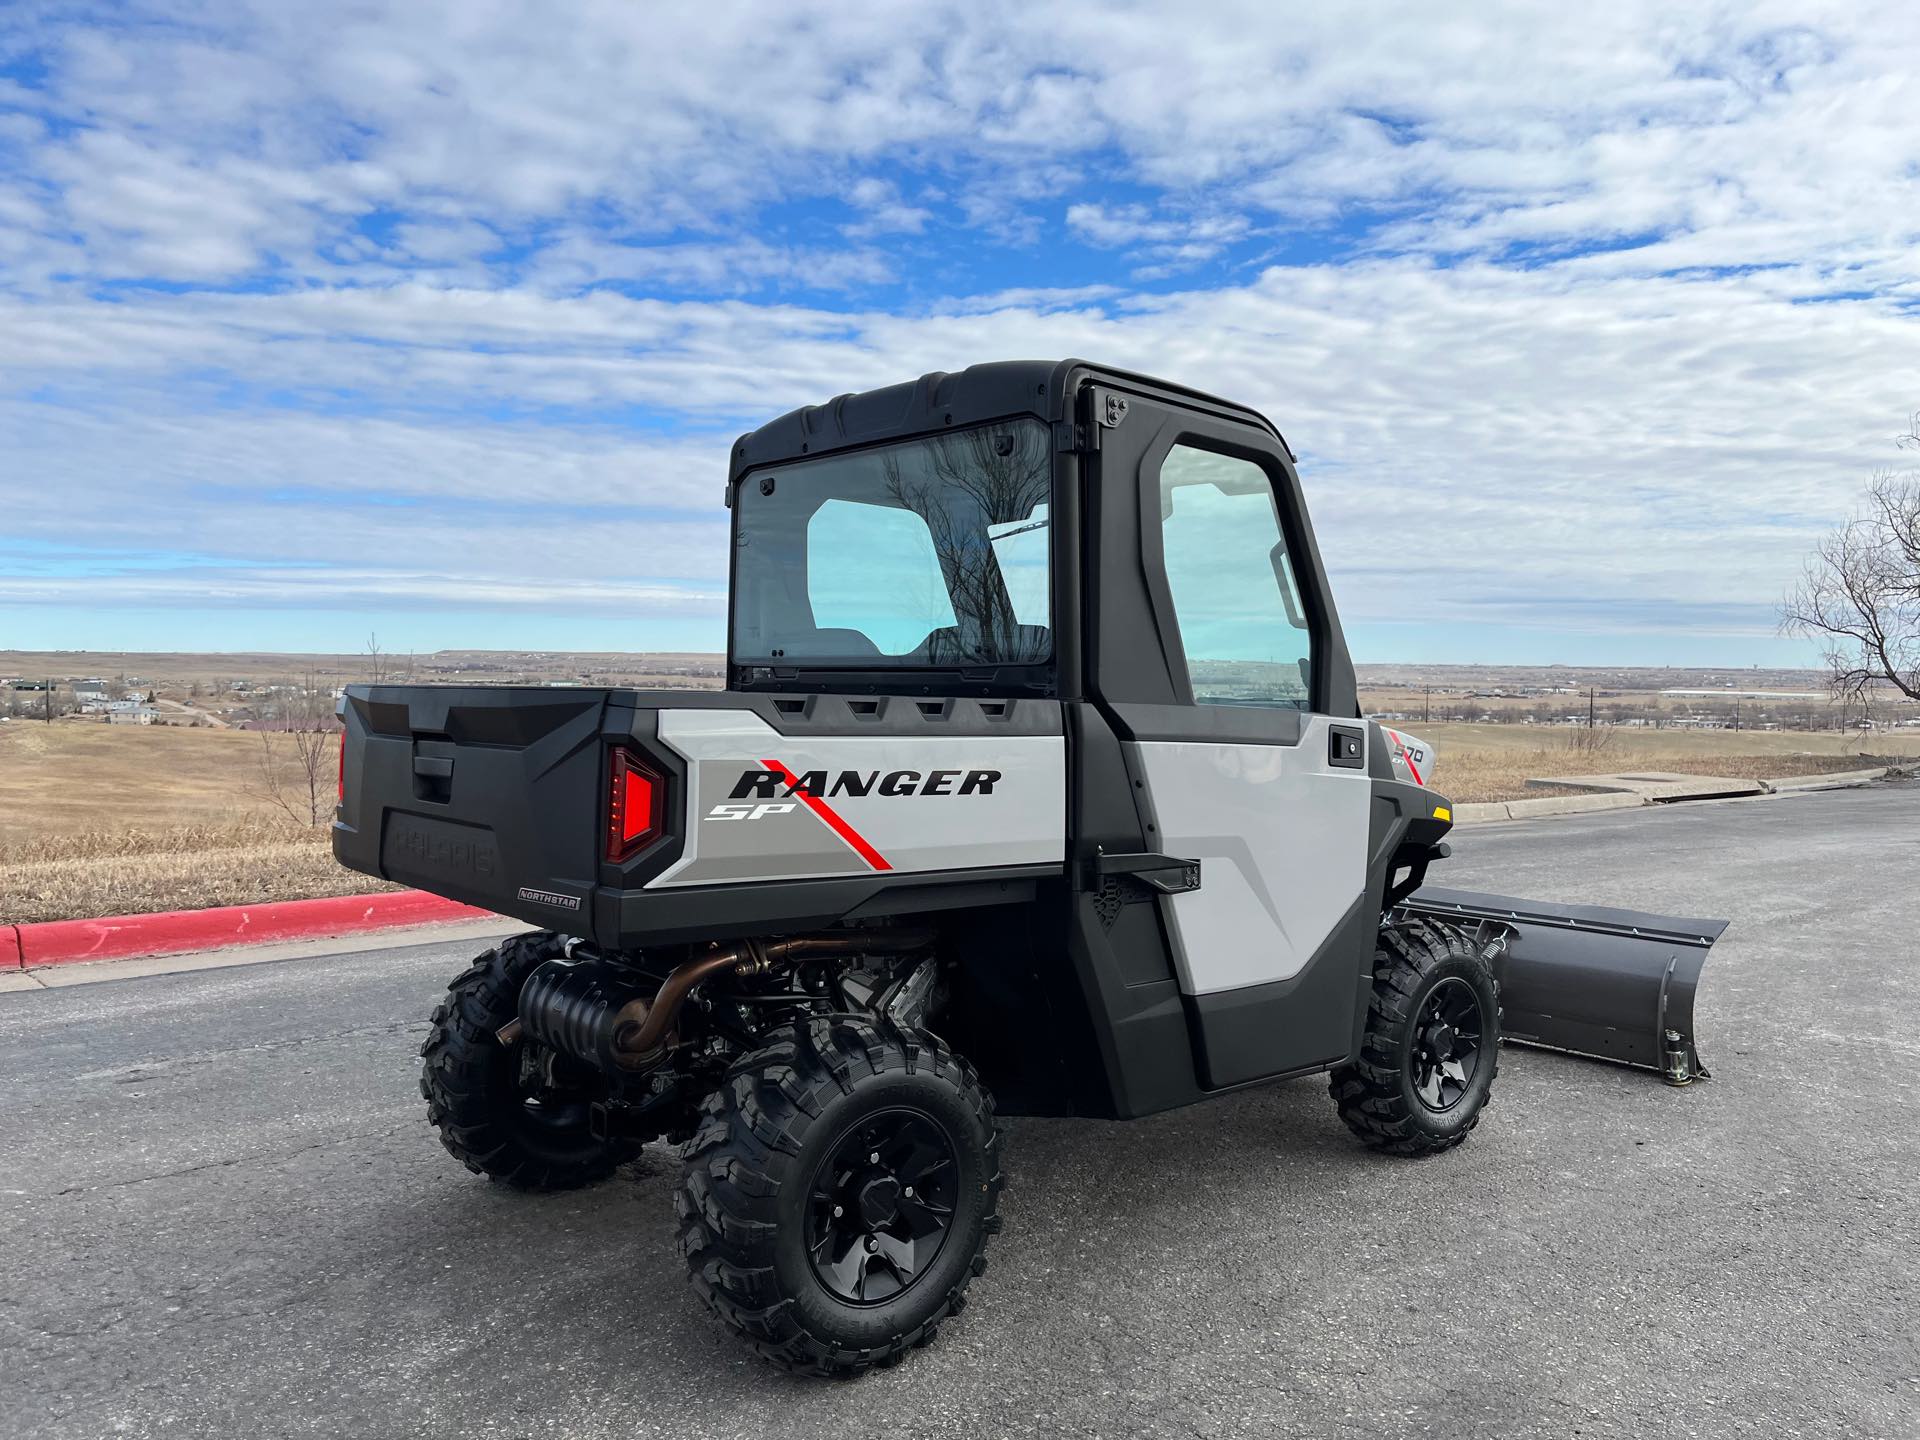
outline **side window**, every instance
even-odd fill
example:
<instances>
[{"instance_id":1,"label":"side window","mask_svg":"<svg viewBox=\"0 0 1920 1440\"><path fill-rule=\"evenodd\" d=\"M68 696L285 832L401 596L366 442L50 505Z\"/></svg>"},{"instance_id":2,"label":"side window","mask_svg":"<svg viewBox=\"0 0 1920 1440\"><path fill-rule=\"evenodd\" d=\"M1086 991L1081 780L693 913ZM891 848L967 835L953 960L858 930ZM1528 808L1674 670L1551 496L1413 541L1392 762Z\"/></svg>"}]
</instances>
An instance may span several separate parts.
<instances>
[{"instance_id":1,"label":"side window","mask_svg":"<svg viewBox=\"0 0 1920 1440\"><path fill-rule=\"evenodd\" d=\"M1159 483L1164 565L1196 703L1310 708L1312 665L1310 631L1283 536L1272 484L1266 472L1251 462L1179 444L1162 463Z\"/></svg>"}]
</instances>

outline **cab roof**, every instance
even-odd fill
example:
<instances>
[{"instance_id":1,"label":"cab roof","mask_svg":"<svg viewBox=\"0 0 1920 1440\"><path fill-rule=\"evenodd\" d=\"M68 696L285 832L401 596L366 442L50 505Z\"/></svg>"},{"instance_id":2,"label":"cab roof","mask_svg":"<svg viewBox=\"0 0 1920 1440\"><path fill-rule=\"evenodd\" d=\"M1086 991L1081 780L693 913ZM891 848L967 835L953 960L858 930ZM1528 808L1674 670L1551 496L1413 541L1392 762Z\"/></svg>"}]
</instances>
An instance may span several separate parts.
<instances>
[{"instance_id":1,"label":"cab roof","mask_svg":"<svg viewBox=\"0 0 1920 1440\"><path fill-rule=\"evenodd\" d=\"M1051 424L1070 419L1074 397L1084 385L1104 383L1130 393L1196 408L1256 426L1280 439L1279 432L1266 418L1250 408L1183 386L1078 359L1020 360L978 364L957 372L931 372L911 381L839 396L823 404L797 408L739 437L730 457L730 479L756 467L873 443L896 437L976 424L1025 413Z\"/></svg>"}]
</instances>

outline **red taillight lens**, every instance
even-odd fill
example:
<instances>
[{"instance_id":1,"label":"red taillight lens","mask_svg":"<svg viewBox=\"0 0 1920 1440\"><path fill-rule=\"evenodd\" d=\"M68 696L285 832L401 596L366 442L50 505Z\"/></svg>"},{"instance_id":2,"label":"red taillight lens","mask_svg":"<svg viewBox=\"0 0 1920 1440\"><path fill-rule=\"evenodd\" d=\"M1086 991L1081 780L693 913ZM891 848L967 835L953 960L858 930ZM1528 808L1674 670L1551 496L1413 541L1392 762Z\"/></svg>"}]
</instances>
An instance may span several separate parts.
<instances>
[{"instance_id":1,"label":"red taillight lens","mask_svg":"<svg viewBox=\"0 0 1920 1440\"><path fill-rule=\"evenodd\" d=\"M337 805L344 805L345 788L346 732L342 726L339 740L337 794Z\"/></svg>"},{"instance_id":2,"label":"red taillight lens","mask_svg":"<svg viewBox=\"0 0 1920 1440\"><path fill-rule=\"evenodd\" d=\"M606 854L609 860L618 863L629 858L659 833L658 807L662 788L659 780L636 756L625 750L614 750L611 755L609 813Z\"/></svg>"}]
</instances>

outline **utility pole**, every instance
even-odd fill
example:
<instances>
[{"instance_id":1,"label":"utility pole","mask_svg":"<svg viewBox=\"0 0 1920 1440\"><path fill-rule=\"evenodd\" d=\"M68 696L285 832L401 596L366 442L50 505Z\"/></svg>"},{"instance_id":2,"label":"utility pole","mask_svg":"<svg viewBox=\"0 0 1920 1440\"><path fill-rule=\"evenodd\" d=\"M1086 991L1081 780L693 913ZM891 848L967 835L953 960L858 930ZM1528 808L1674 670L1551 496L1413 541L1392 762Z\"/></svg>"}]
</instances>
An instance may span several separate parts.
<instances>
[{"instance_id":1,"label":"utility pole","mask_svg":"<svg viewBox=\"0 0 1920 1440\"><path fill-rule=\"evenodd\" d=\"M1589 694L1589 730L1594 729L1596 717L1595 710L1595 691L1593 687L1590 687Z\"/></svg>"},{"instance_id":2,"label":"utility pole","mask_svg":"<svg viewBox=\"0 0 1920 1440\"><path fill-rule=\"evenodd\" d=\"M43 695L43 710L45 723L50 725L52 720L52 702L53 682L50 677L45 680L45 689Z\"/></svg>"},{"instance_id":3,"label":"utility pole","mask_svg":"<svg viewBox=\"0 0 1920 1440\"><path fill-rule=\"evenodd\" d=\"M1425 685L1425 706L1423 723L1431 723L1431 684Z\"/></svg>"}]
</instances>

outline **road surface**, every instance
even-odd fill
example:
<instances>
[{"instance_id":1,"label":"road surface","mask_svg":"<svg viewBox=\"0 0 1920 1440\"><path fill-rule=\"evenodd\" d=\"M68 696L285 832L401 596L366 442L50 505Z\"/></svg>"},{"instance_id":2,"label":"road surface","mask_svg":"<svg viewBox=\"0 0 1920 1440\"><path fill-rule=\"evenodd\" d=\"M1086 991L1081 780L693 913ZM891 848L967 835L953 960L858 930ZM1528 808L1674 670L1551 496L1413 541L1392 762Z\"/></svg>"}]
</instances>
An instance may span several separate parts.
<instances>
[{"instance_id":1,"label":"road surface","mask_svg":"<svg viewBox=\"0 0 1920 1440\"><path fill-rule=\"evenodd\" d=\"M1674 1091L1645 1075L1536 1052L1507 1051L1489 1116L1465 1147L1423 1164L1375 1158L1349 1141L1319 1081L1294 1082L1138 1123L1013 1122L1004 1232L966 1316L900 1368L841 1385L784 1378L734 1343L693 1299L671 1240L672 1158L660 1151L586 1194L523 1198L470 1177L434 1143L414 1087L423 1018L472 941L0 995L0 1435L741 1436L1259 1435L1910 1436L1920 1432L1920 893L1920 788L1907 786L1534 822L1461 832L1443 884L1734 920L1707 967L1698 1014L1711 1083Z\"/></svg>"}]
</instances>

